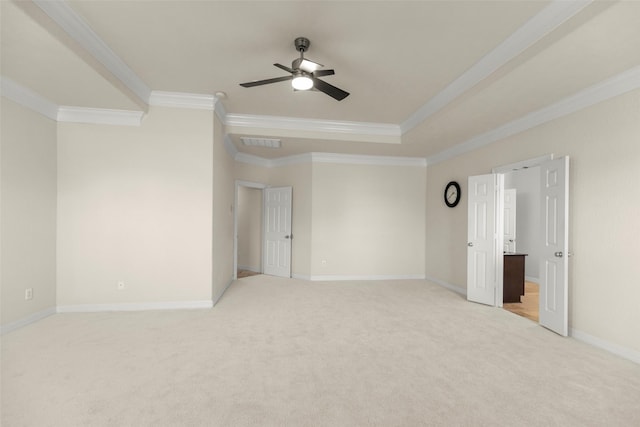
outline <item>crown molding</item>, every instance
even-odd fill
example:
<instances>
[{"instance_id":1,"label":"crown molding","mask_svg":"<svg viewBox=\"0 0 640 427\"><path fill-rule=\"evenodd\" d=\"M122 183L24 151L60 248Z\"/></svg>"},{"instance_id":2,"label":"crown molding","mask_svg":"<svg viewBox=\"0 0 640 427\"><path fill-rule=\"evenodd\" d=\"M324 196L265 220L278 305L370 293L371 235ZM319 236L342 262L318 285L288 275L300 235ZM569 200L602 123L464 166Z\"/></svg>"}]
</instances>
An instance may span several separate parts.
<instances>
[{"instance_id":1,"label":"crown molding","mask_svg":"<svg viewBox=\"0 0 640 427\"><path fill-rule=\"evenodd\" d=\"M57 120L58 110L58 106L52 102L27 88L22 86L10 79L5 77L0 77L1 96L11 100L22 106L53 120Z\"/></svg>"},{"instance_id":2,"label":"crown molding","mask_svg":"<svg viewBox=\"0 0 640 427\"><path fill-rule=\"evenodd\" d=\"M274 167L273 164L273 160L264 158L246 153L239 152L234 156L234 160L240 162L266 168L270 168Z\"/></svg>"},{"instance_id":3,"label":"crown molding","mask_svg":"<svg viewBox=\"0 0 640 427\"><path fill-rule=\"evenodd\" d=\"M595 85L589 87L552 105L533 112L490 131L472 138L466 141L427 158L427 164L432 165L477 149L505 138L588 107L633 90L640 89L640 65Z\"/></svg>"},{"instance_id":4,"label":"crown molding","mask_svg":"<svg viewBox=\"0 0 640 427\"><path fill-rule=\"evenodd\" d=\"M226 121L227 112L223 104L220 99L216 98L216 101L214 105L214 111L219 120L225 125Z\"/></svg>"},{"instance_id":5,"label":"crown molding","mask_svg":"<svg viewBox=\"0 0 640 427\"><path fill-rule=\"evenodd\" d=\"M383 156L361 155L326 153L319 153L315 152L311 153L313 163L327 163L340 164L363 165L388 166L419 167L426 167L427 163L425 158L399 157Z\"/></svg>"},{"instance_id":6,"label":"crown molding","mask_svg":"<svg viewBox=\"0 0 640 427\"><path fill-rule=\"evenodd\" d=\"M65 31L69 36L85 49L98 61L138 97L143 103L148 104L151 90L135 72L130 68L124 62L91 28L82 17L73 10L65 1L33 0L36 5Z\"/></svg>"},{"instance_id":7,"label":"crown molding","mask_svg":"<svg viewBox=\"0 0 640 427\"><path fill-rule=\"evenodd\" d=\"M553 30L591 4L594 0L579 0L573 1L555 0L527 22L455 80L432 98L401 124L402 134L406 133L431 116L484 79L538 41Z\"/></svg>"},{"instance_id":8,"label":"crown molding","mask_svg":"<svg viewBox=\"0 0 640 427\"><path fill-rule=\"evenodd\" d=\"M123 125L128 126L140 126L144 113L141 111L134 111L107 109L64 106L59 106L41 96L27 88L5 77L0 77L2 96L57 122L87 123L96 124Z\"/></svg>"},{"instance_id":9,"label":"crown molding","mask_svg":"<svg viewBox=\"0 0 640 427\"><path fill-rule=\"evenodd\" d=\"M340 164L361 165L384 166L421 167L427 167L427 162L425 158L394 157L359 155L348 154L312 152L272 159L268 159L245 153L238 152L234 145L229 138L225 138L225 147L234 160L267 168L272 168L304 163L323 163Z\"/></svg>"},{"instance_id":10,"label":"crown molding","mask_svg":"<svg viewBox=\"0 0 640 427\"><path fill-rule=\"evenodd\" d=\"M236 127L301 131L360 135L397 137L401 137L401 131L399 125L374 123L311 119L303 119L299 118L259 115L233 114L226 114L225 125Z\"/></svg>"},{"instance_id":11,"label":"crown molding","mask_svg":"<svg viewBox=\"0 0 640 427\"><path fill-rule=\"evenodd\" d=\"M149 105L155 106L190 109L200 109L213 111L217 102L217 98L213 95L189 93L158 91L153 90L149 97Z\"/></svg>"},{"instance_id":12,"label":"crown molding","mask_svg":"<svg viewBox=\"0 0 640 427\"><path fill-rule=\"evenodd\" d=\"M313 163L314 155L315 153L306 153L273 159L270 162L270 167L277 167L293 165L298 164L309 163Z\"/></svg>"},{"instance_id":13,"label":"crown molding","mask_svg":"<svg viewBox=\"0 0 640 427\"><path fill-rule=\"evenodd\" d=\"M140 126L144 113L141 111L115 110L78 107L58 106L57 122L63 122L112 125L131 126Z\"/></svg>"}]
</instances>

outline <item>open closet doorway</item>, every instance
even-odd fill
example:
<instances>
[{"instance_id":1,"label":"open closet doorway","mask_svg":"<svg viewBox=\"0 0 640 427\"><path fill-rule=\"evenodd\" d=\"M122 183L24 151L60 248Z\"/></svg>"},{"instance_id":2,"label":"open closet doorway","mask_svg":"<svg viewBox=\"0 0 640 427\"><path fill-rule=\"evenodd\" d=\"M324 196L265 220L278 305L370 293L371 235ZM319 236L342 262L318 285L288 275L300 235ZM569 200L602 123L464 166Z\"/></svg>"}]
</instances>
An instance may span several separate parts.
<instances>
[{"instance_id":1,"label":"open closet doorway","mask_svg":"<svg viewBox=\"0 0 640 427\"><path fill-rule=\"evenodd\" d=\"M263 191L266 185L257 183L242 181L237 181L235 195L235 222L234 280L235 279L263 273L262 259L263 235Z\"/></svg>"},{"instance_id":2,"label":"open closet doorway","mask_svg":"<svg viewBox=\"0 0 640 427\"><path fill-rule=\"evenodd\" d=\"M505 302L521 303L520 296L525 294L525 260L527 256L517 238L517 217L511 216L509 227L515 228L505 241L505 214L510 215L505 210L505 174L516 171L539 167L538 179L539 197L539 225L532 230L540 238L537 244L533 243L530 248L538 258L537 269L533 260L530 274L538 270L539 298L539 324L563 336L568 336L568 237L569 157L554 158L550 155L493 169L492 174L469 177L468 196L467 288L467 300L499 307ZM513 197L513 192L509 192L509 197Z\"/></svg>"},{"instance_id":3,"label":"open closet doorway","mask_svg":"<svg viewBox=\"0 0 640 427\"><path fill-rule=\"evenodd\" d=\"M523 166L517 169L504 173L505 202L504 239L505 265L505 276L511 274L515 275L514 280L518 280L519 269L524 268L524 294L514 295L517 301L507 302L507 298L504 299L503 308L514 313L534 321L539 322L539 292L540 238L540 166ZM509 280L505 277L504 282Z\"/></svg>"}]
</instances>

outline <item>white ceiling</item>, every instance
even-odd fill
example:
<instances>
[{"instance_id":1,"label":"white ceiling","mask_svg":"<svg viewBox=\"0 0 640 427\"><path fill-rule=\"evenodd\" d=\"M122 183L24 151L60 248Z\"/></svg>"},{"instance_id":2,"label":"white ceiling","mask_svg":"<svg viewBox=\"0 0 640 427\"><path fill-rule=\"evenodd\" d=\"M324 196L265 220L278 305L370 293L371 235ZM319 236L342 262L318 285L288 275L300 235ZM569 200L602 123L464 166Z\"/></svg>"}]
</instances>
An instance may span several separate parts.
<instances>
[{"instance_id":1,"label":"white ceiling","mask_svg":"<svg viewBox=\"0 0 640 427\"><path fill-rule=\"evenodd\" d=\"M223 90L228 98L220 100L229 116L228 131L239 151L268 158L315 152L416 157L432 157L544 108L640 65L640 2L452 1L137 1L1 2L1 75L58 105L123 110L146 110L150 91L189 93L211 95ZM292 42L298 36L308 37L312 43L305 56L337 72L322 79L352 93L340 103L319 92L292 92L289 82L242 89L238 83L286 75L272 63L288 65L298 56ZM280 137L284 144L279 150L241 145L239 137L245 135ZM246 123L252 119L265 124L265 116L277 116L266 126Z\"/></svg>"}]
</instances>

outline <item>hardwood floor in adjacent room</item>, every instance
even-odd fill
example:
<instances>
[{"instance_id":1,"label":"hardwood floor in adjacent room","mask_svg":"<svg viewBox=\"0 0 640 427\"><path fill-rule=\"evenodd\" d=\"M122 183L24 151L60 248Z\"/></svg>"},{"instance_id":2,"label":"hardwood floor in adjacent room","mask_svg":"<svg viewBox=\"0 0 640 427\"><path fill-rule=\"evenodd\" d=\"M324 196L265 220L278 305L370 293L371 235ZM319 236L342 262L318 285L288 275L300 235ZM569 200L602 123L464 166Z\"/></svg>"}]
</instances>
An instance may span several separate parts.
<instances>
[{"instance_id":1,"label":"hardwood floor in adjacent room","mask_svg":"<svg viewBox=\"0 0 640 427\"><path fill-rule=\"evenodd\" d=\"M252 276L262 274L260 273L248 270L240 270L240 268L237 272L237 277L238 279Z\"/></svg>"},{"instance_id":2,"label":"hardwood floor in adjacent room","mask_svg":"<svg viewBox=\"0 0 640 427\"><path fill-rule=\"evenodd\" d=\"M525 295L521 297L521 303L504 303L503 308L509 311L534 321L539 322L539 288L538 284L531 282L525 282Z\"/></svg>"}]
</instances>

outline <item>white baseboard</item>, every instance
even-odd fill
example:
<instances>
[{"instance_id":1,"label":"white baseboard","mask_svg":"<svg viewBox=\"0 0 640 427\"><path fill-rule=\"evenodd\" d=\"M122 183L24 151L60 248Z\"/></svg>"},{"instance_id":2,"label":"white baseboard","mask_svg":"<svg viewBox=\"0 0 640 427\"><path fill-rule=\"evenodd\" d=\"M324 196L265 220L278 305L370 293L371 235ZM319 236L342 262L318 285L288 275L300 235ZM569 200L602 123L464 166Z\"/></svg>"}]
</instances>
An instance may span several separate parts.
<instances>
[{"instance_id":1,"label":"white baseboard","mask_svg":"<svg viewBox=\"0 0 640 427\"><path fill-rule=\"evenodd\" d=\"M525 280L529 282L533 282L534 283L539 284L539 278L537 277L529 276L525 276Z\"/></svg>"},{"instance_id":2,"label":"white baseboard","mask_svg":"<svg viewBox=\"0 0 640 427\"><path fill-rule=\"evenodd\" d=\"M226 291L234 281L233 279L230 279L224 288L218 295L214 295L212 301L212 305L215 306L222 297Z\"/></svg>"},{"instance_id":3,"label":"white baseboard","mask_svg":"<svg viewBox=\"0 0 640 427\"><path fill-rule=\"evenodd\" d=\"M569 334L572 338L602 349L616 355L636 363L640 364L640 352L621 346L593 336L573 328L570 328ZM426 280L437 284L462 295L466 297L466 291L460 288L442 280L427 276ZM527 278L528 281L535 282L537 283L537 278Z\"/></svg>"},{"instance_id":4,"label":"white baseboard","mask_svg":"<svg viewBox=\"0 0 640 427\"><path fill-rule=\"evenodd\" d=\"M180 301L158 302L126 303L102 304L89 304L57 306L57 313L72 313L95 312L126 311L166 310L193 309L208 309L213 307L213 302L210 300L201 300L197 301Z\"/></svg>"},{"instance_id":5,"label":"white baseboard","mask_svg":"<svg viewBox=\"0 0 640 427\"><path fill-rule=\"evenodd\" d=\"M0 335L16 330L23 327L41 320L56 313L56 307L52 307L47 309L30 315L26 317L2 326L0 329Z\"/></svg>"},{"instance_id":6,"label":"white baseboard","mask_svg":"<svg viewBox=\"0 0 640 427\"><path fill-rule=\"evenodd\" d=\"M425 275L313 275L311 276L305 276L309 278L304 280L319 281L367 281L390 280L425 280ZM293 275L294 278L303 278L301 275Z\"/></svg>"},{"instance_id":7,"label":"white baseboard","mask_svg":"<svg viewBox=\"0 0 640 427\"><path fill-rule=\"evenodd\" d=\"M238 270L244 270L253 272L257 273L261 273L261 269L258 265L258 267L252 266L244 266L238 265Z\"/></svg>"},{"instance_id":8,"label":"white baseboard","mask_svg":"<svg viewBox=\"0 0 640 427\"><path fill-rule=\"evenodd\" d=\"M96 304L69 305L53 307L33 314L22 319L3 325L0 329L0 335L13 331L46 318L57 313L78 313L101 312L136 311L159 310L207 309L213 308L213 301L207 300L201 300L199 301L152 302L138 303Z\"/></svg>"},{"instance_id":9,"label":"white baseboard","mask_svg":"<svg viewBox=\"0 0 640 427\"><path fill-rule=\"evenodd\" d=\"M640 352L624 347L618 345L596 337L570 327L569 334L572 338L602 349L616 355L634 362L640 364Z\"/></svg>"},{"instance_id":10,"label":"white baseboard","mask_svg":"<svg viewBox=\"0 0 640 427\"><path fill-rule=\"evenodd\" d=\"M426 275L425 280L432 282L446 288L459 294L464 296L466 299L466 290L447 282L433 277L427 276Z\"/></svg>"}]
</instances>

